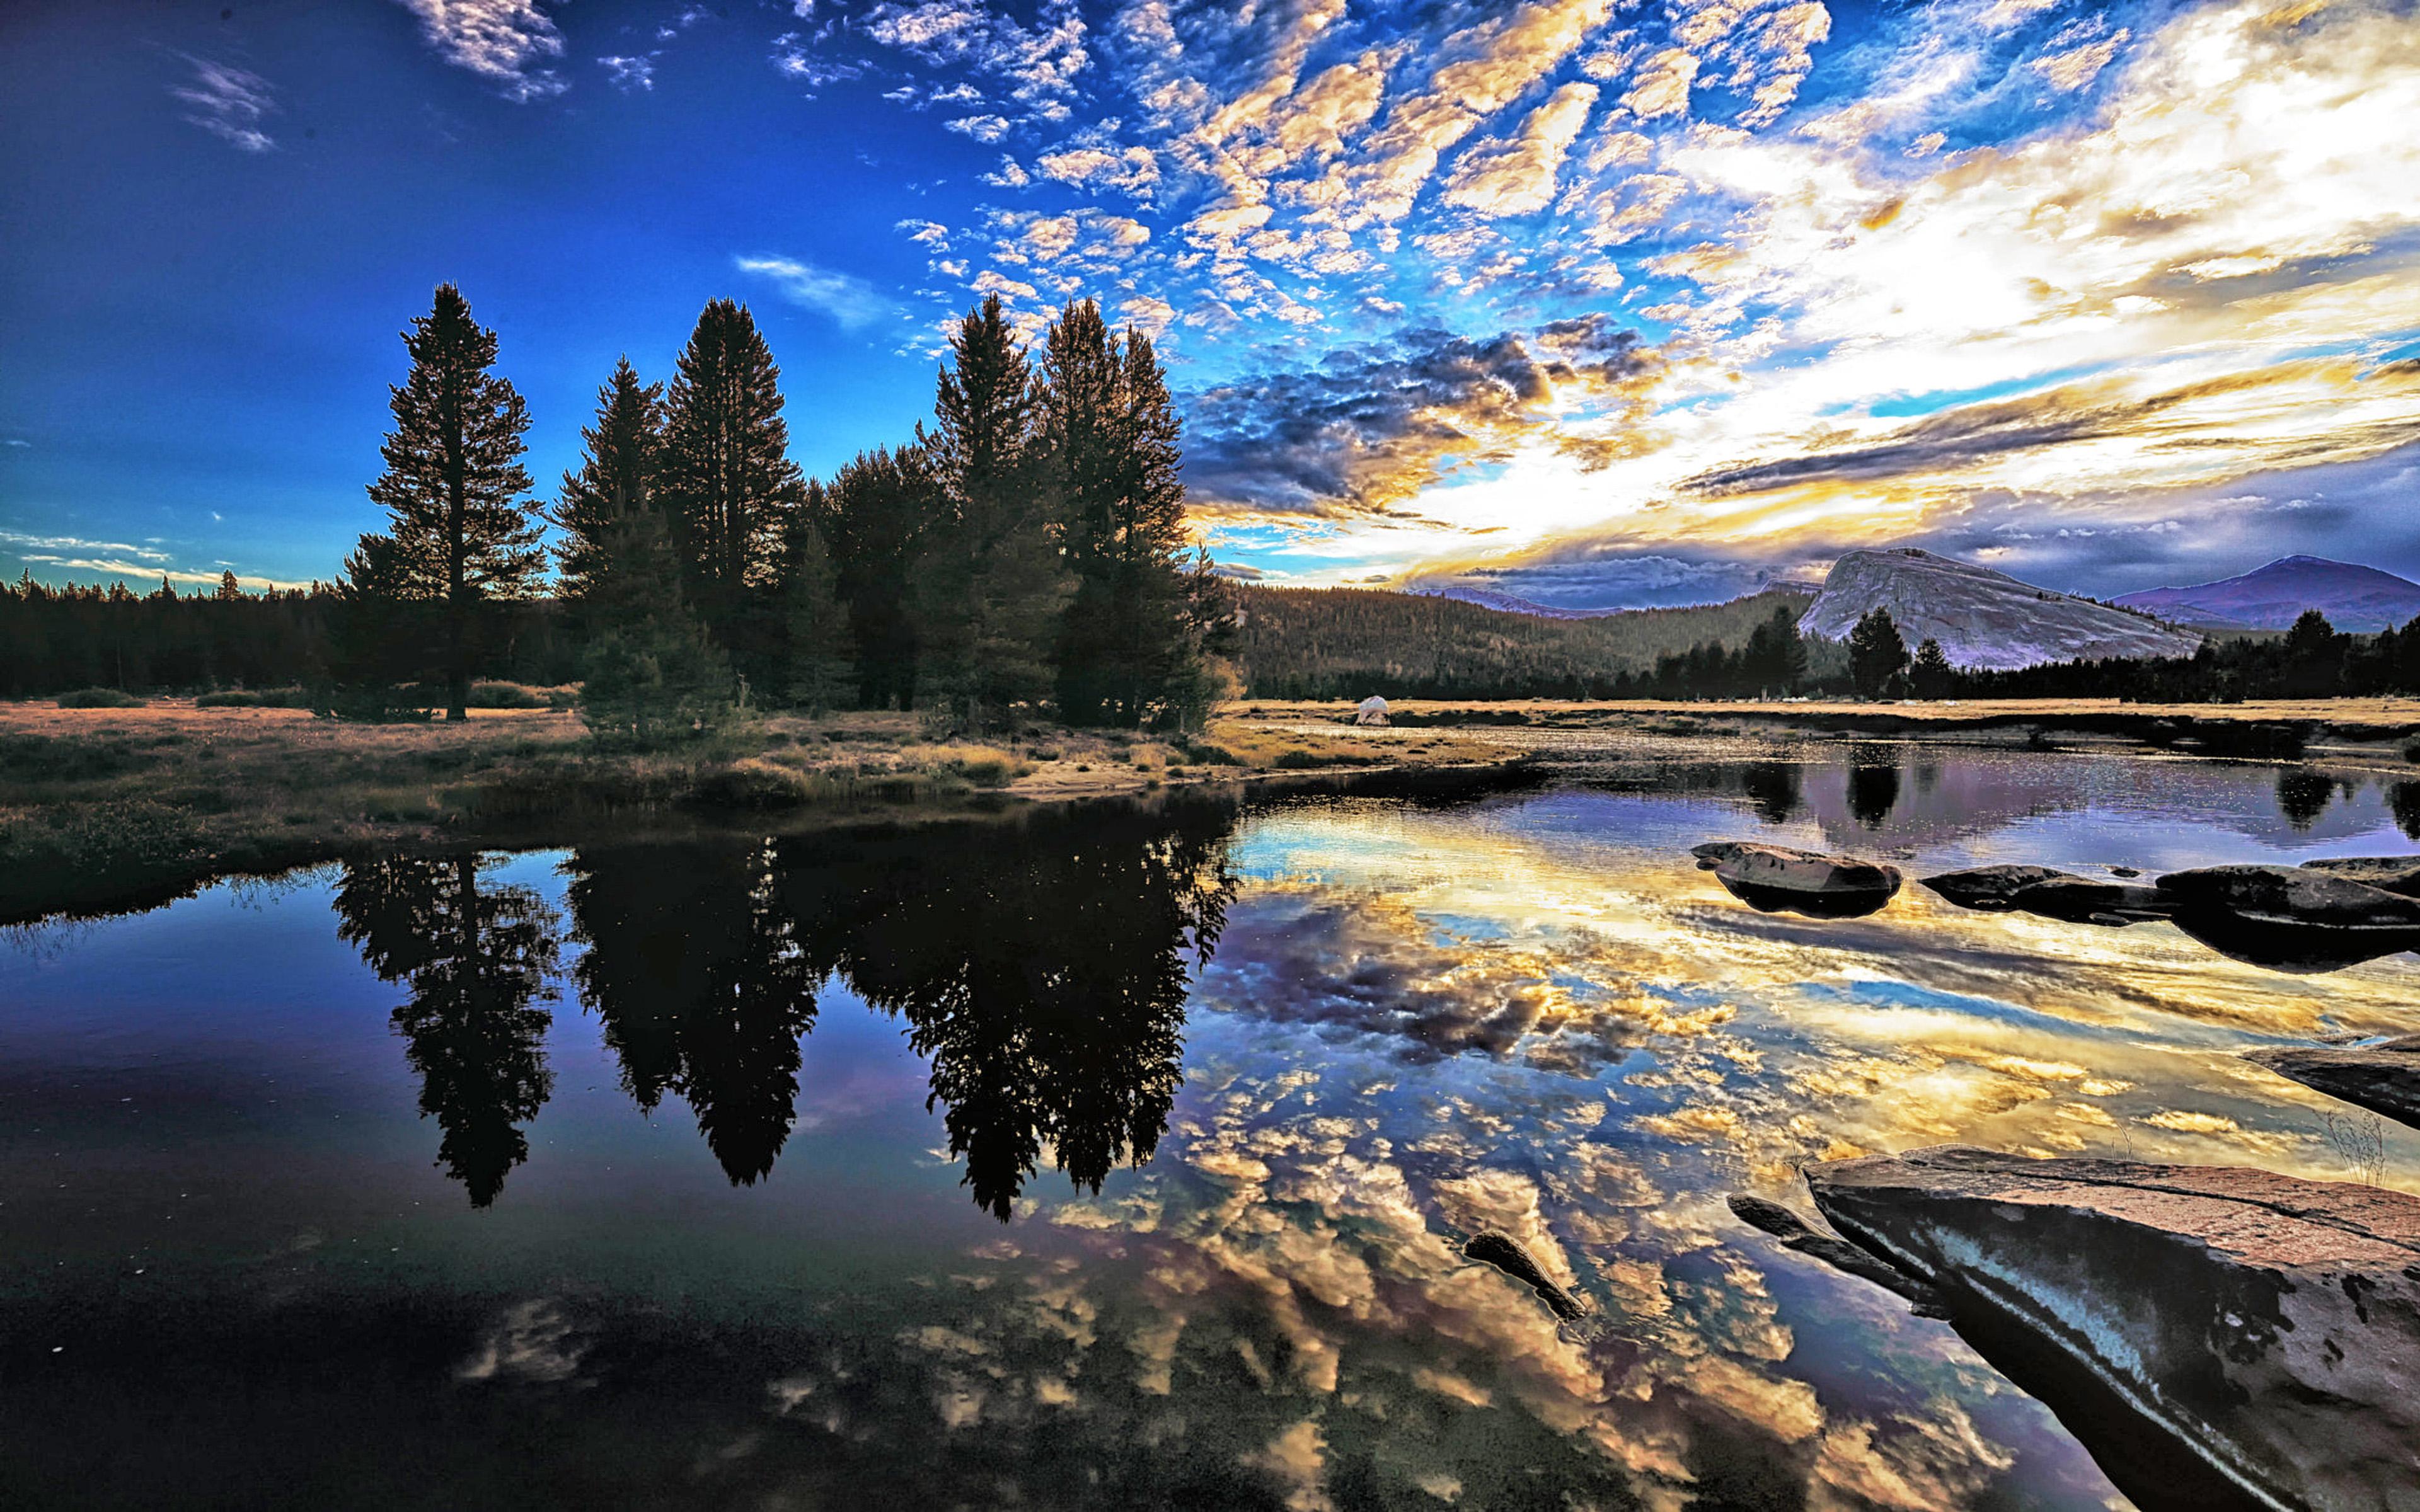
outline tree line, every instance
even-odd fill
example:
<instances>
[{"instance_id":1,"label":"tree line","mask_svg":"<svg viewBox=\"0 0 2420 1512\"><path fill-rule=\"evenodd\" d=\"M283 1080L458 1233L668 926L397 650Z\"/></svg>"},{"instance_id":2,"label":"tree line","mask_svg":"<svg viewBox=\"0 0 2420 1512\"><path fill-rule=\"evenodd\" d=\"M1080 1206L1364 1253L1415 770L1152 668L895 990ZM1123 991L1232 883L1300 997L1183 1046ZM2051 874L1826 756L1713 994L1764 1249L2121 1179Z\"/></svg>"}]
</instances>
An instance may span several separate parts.
<instances>
[{"instance_id":1,"label":"tree line","mask_svg":"<svg viewBox=\"0 0 2420 1512\"><path fill-rule=\"evenodd\" d=\"M1047 705L1073 722L1124 726L1191 724L1225 688L1217 659L1233 611L1221 582L1187 533L1179 426L1162 363L1142 332L1112 332L1091 300L1067 304L1030 353L994 296L960 321L938 378L934 416L898 444L861 453L830 479L808 479L789 457L779 369L748 308L724 299L707 304L666 383L646 383L625 358L603 383L579 463L543 504L523 464L530 413L459 289L445 284L402 338L410 360L369 497L387 511L386 527L361 536L334 584L254 596L227 582L203 613L176 593L0 587L8 654L0 683L18 694L92 685L315 684L336 711L373 714L433 705L462 718L473 679L521 669L583 684L583 712L598 731L644 737L704 729L750 705L931 707L960 727L989 727Z\"/></svg>"},{"instance_id":2,"label":"tree line","mask_svg":"<svg viewBox=\"0 0 2420 1512\"><path fill-rule=\"evenodd\" d=\"M2319 609L2306 609L2282 636L2209 638L2189 657L2082 658L2010 670L1963 669L1951 665L1936 640L1927 638L1911 652L1887 609L1876 609L1858 622L1848 640L1850 683L1858 696L1869 698L1966 699L2109 698L2136 702L2220 702L2420 694L2420 619L2369 635L2339 632Z\"/></svg>"}]
</instances>

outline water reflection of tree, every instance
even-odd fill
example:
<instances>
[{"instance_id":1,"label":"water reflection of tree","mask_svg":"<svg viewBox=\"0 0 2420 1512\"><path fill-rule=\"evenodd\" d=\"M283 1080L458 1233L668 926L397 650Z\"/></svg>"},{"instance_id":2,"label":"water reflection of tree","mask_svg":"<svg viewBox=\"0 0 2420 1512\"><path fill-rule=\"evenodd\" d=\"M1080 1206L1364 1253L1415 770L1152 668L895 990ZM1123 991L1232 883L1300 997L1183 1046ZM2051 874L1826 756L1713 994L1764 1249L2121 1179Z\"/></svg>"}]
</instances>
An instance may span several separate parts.
<instances>
[{"instance_id":1,"label":"water reflection of tree","mask_svg":"<svg viewBox=\"0 0 2420 1512\"><path fill-rule=\"evenodd\" d=\"M2408 839L2420 842L2420 781L2403 781L2393 784L2387 795L2389 808L2398 826Z\"/></svg>"},{"instance_id":2,"label":"water reflection of tree","mask_svg":"<svg viewBox=\"0 0 2420 1512\"><path fill-rule=\"evenodd\" d=\"M2280 772L2276 783L2276 799L2282 814L2296 831L2309 830L2329 805L2335 791L2335 781L2325 774L2300 767L2289 767Z\"/></svg>"},{"instance_id":3,"label":"water reflection of tree","mask_svg":"<svg viewBox=\"0 0 2420 1512\"><path fill-rule=\"evenodd\" d=\"M734 1184L751 1184L769 1173L794 1122L802 1037L813 1028L822 975L799 958L787 916L774 903L769 847L703 843L581 851L568 865L567 901L585 952L574 969L584 1001L599 1014L605 1041L621 1062L625 1088L643 1109L652 1111L668 1089L686 1100L707 1145Z\"/></svg>"},{"instance_id":4,"label":"water reflection of tree","mask_svg":"<svg viewBox=\"0 0 2420 1512\"><path fill-rule=\"evenodd\" d=\"M1761 820L1769 825L1781 825L1791 819L1802 802L1799 768L1794 763L1774 761L1746 764L1742 772L1742 787Z\"/></svg>"},{"instance_id":5,"label":"water reflection of tree","mask_svg":"<svg viewBox=\"0 0 2420 1512\"><path fill-rule=\"evenodd\" d=\"M422 1079L421 1112L440 1122L439 1164L465 1186L474 1207L490 1205L510 1170L527 1158L527 1139L519 1126L535 1118L552 1089L542 1043L552 1015L537 1004L551 1000L558 949L558 918L536 893L520 886L482 887L478 856L395 856L348 864L334 896L340 937L354 945L381 980L408 984L412 998L394 1011L392 1025L407 1042L407 1060Z\"/></svg>"},{"instance_id":6,"label":"water reflection of tree","mask_svg":"<svg viewBox=\"0 0 2420 1512\"><path fill-rule=\"evenodd\" d=\"M1853 752L1848 779L1848 801L1853 815L1869 830L1880 830L1900 800L1900 776L1895 753L1882 748L1857 747Z\"/></svg>"},{"instance_id":7,"label":"water reflection of tree","mask_svg":"<svg viewBox=\"0 0 2420 1512\"><path fill-rule=\"evenodd\" d=\"M784 858L782 883L809 957L839 973L866 1000L908 1021L911 1045L932 1060L929 1105L942 1104L953 1153L964 1156L974 1200L1003 1219L1047 1149L1072 1180L1094 1191L1119 1162L1144 1163L1156 1148L1179 1085L1188 964L1206 963L1222 927L1233 887L1222 863L1229 819L1221 809L1175 815L1051 823L1019 833L956 837L944 842L872 841L846 856Z\"/></svg>"},{"instance_id":8,"label":"water reflection of tree","mask_svg":"<svg viewBox=\"0 0 2420 1512\"><path fill-rule=\"evenodd\" d=\"M1230 820L1222 809L1183 814L1044 818L1025 826L786 841L768 846L652 846L581 853L566 866L575 932L589 949L574 971L636 1102L651 1109L668 1090L688 1100L715 1155L737 1184L768 1173L794 1121L802 1037L814 1027L817 988L834 973L867 1001L908 1021L912 1046L932 1060L931 1092L977 1201L1003 1218L1047 1153L1077 1181L1094 1190L1121 1160L1144 1161L1158 1142L1179 1081L1187 968L1214 949L1232 887L1221 860Z\"/></svg>"}]
</instances>

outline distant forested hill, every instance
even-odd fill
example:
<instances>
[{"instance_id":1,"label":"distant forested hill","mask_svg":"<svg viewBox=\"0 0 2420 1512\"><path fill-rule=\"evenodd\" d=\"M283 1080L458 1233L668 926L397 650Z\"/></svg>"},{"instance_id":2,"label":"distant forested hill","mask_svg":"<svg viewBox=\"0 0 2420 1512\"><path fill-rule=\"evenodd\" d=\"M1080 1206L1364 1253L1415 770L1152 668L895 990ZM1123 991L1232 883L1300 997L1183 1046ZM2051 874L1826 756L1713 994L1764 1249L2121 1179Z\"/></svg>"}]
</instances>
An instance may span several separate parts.
<instances>
[{"instance_id":1,"label":"distant forested hill","mask_svg":"<svg viewBox=\"0 0 2420 1512\"><path fill-rule=\"evenodd\" d=\"M1637 690L1621 683L1652 672L1657 661L1711 643L1736 649L1778 609L1803 613L1811 594L1775 589L1716 606L1637 610L1595 619L1567 620L1499 611L1453 599L1364 589L1288 589L1238 585L1244 621L1234 656L1250 696L1262 698L1461 698L1612 697ZM1822 671L1825 647L1810 646Z\"/></svg>"}]
</instances>

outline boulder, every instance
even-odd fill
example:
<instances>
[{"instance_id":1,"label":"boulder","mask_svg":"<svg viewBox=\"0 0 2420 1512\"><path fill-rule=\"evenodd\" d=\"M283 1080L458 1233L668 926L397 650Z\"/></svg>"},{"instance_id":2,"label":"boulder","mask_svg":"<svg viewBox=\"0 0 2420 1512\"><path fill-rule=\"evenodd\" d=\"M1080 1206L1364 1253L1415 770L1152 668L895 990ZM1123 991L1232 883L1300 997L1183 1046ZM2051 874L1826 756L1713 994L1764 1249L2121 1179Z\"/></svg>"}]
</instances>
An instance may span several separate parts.
<instances>
[{"instance_id":1,"label":"boulder","mask_svg":"<svg viewBox=\"0 0 2420 1512\"><path fill-rule=\"evenodd\" d=\"M1922 879L1922 885L1962 907L1992 911L2011 910L2015 893L2025 887L2048 882L2081 882L2087 880L2052 868L2030 865L2002 864L1970 869Z\"/></svg>"},{"instance_id":2,"label":"boulder","mask_svg":"<svg viewBox=\"0 0 2420 1512\"><path fill-rule=\"evenodd\" d=\"M2420 1034L2391 1040L2370 1046L2299 1046L2266 1048L2246 1052L2243 1057L2324 1093L2414 1127L2420 1127Z\"/></svg>"},{"instance_id":3,"label":"boulder","mask_svg":"<svg viewBox=\"0 0 2420 1512\"><path fill-rule=\"evenodd\" d=\"M2343 857L2317 859L2302 863L2301 870L2314 871L2403 896L2420 898L2420 856L2373 857Z\"/></svg>"},{"instance_id":4,"label":"boulder","mask_svg":"<svg viewBox=\"0 0 2420 1512\"><path fill-rule=\"evenodd\" d=\"M1374 695L1362 701L1357 707L1355 723L1360 726L1387 726L1389 722L1388 705L1383 698Z\"/></svg>"},{"instance_id":5,"label":"boulder","mask_svg":"<svg viewBox=\"0 0 2420 1512\"><path fill-rule=\"evenodd\" d=\"M1593 1308L1587 1298L1574 1295L1552 1280L1517 1241L1498 1231L1490 1230L1474 1235L1464 1244L1463 1253L1467 1258L1486 1263L1531 1288L1560 1319L1573 1321L1589 1316Z\"/></svg>"},{"instance_id":6,"label":"boulder","mask_svg":"<svg viewBox=\"0 0 2420 1512\"><path fill-rule=\"evenodd\" d=\"M2230 957L2289 971L2329 971L2390 953L2420 948L2420 898L2407 897L2317 870L2270 865L2230 865L2169 873L2157 880L2157 891L2175 904L2175 920L2185 933Z\"/></svg>"},{"instance_id":7,"label":"boulder","mask_svg":"<svg viewBox=\"0 0 2420 1512\"><path fill-rule=\"evenodd\" d=\"M1818 917L1847 918L1874 913L1889 902L1901 883L1901 872L1886 864L1749 841L1718 841L1692 848L1701 870L1712 870L1728 891L1763 912L1786 910Z\"/></svg>"},{"instance_id":8,"label":"boulder","mask_svg":"<svg viewBox=\"0 0 2420 1512\"><path fill-rule=\"evenodd\" d=\"M2009 905L2016 910L2066 921L2118 926L2170 917L2178 911L2175 903L2152 887L2062 876L2020 888L2010 897Z\"/></svg>"},{"instance_id":9,"label":"boulder","mask_svg":"<svg viewBox=\"0 0 2420 1512\"><path fill-rule=\"evenodd\" d=\"M1961 1334L2044 1399L2096 1454L2115 1481L2144 1505L2332 1509L2420 1508L2420 1197L2359 1185L2308 1181L2250 1168L2177 1166L2096 1159L2034 1160L1961 1146L1814 1165L1806 1173L1820 1211L1844 1236L1937 1288Z\"/></svg>"}]
</instances>

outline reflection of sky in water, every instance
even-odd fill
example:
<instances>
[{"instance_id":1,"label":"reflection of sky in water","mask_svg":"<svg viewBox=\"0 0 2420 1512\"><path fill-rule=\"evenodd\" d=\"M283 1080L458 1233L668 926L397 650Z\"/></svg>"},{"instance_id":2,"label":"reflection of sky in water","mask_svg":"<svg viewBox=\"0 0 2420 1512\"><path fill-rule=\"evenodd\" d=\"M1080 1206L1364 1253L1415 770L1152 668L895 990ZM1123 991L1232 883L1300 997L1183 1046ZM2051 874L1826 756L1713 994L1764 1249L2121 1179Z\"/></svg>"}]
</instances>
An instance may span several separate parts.
<instances>
[{"instance_id":1,"label":"reflection of sky in water","mask_svg":"<svg viewBox=\"0 0 2420 1512\"><path fill-rule=\"evenodd\" d=\"M2224 961L2163 924L2116 931L1957 910L1913 885L1879 916L1839 922L1755 914L1690 865L1687 846L1718 836L1853 847L1926 872L2002 859L2094 869L2408 850L2377 786L2337 795L2307 830L2278 817L2273 771L2249 765L1896 751L1889 811L1840 764L1793 767L1787 820L1765 779L1603 771L1589 784L1439 809L1362 800L1276 809L1240 824L1226 848L1239 887L1183 1029L1186 1079L1152 1163L1077 1194L1046 1166L1005 1227L969 1204L899 1023L828 984L798 1072L797 1122L767 1180L732 1185L673 1096L644 1117L565 970L543 1047L552 1088L496 1205L475 1211L428 1162L436 1138L387 1018L397 998L328 927L326 874L284 892L219 889L154 914L42 935L0 962L7 1369L54 1387L1 1442L41 1473L125 1400L171 1423L146 1454L175 1455L179 1494L246 1483L245 1430L291 1465L325 1457L316 1433L353 1409L462 1500L513 1483L527 1500L631 1499L755 1504L867 1495L943 1504L2099 1506L2112 1494L2072 1441L1940 1326L1744 1230L1721 1205L1741 1187L1792 1197L1800 1161L1955 1139L2045 1153L2087 1150L2345 1176L2320 1120L2336 1106L2232 1057L2272 1038L2404 1028L2420 970L2406 957L2309 979ZM1526 1289L1457 1253L1482 1227L1512 1232L1597 1315L1561 1328ZM277 1432L196 1396L232 1350L262 1402L306 1400ZM565 905L554 856L488 872ZM2389 1132L2390 1181L2409 1185L2415 1134Z\"/></svg>"}]
</instances>

